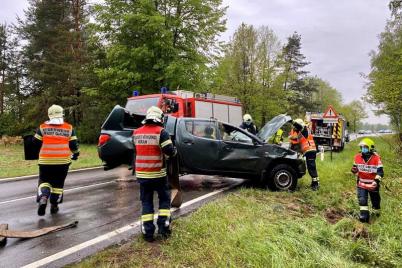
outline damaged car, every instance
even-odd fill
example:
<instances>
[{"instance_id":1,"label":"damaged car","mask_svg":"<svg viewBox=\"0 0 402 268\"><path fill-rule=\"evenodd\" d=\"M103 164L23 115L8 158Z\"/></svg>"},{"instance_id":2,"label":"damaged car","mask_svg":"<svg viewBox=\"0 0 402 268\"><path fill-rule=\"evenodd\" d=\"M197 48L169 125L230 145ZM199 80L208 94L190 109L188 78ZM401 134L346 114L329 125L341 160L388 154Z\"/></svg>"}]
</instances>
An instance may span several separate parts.
<instances>
[{"instance_id":1,"label":"damaged car","mask_svg":"<svg viewBox=\"0 0 402 268\"><path fill-rule=\"evenodd\" d=\"M305 163L303 159L297 152L275 144L266 143L285 123L292 121L288 115L278 115L266 124L257 135L253 135L238 127L213 119L166 117L165 126L178 150L177 165L179 174L194 174L217 175L248 179L274 190L295 190L298 181L306 172ZM97 146L102 152L102 157L108 168L123 164L132 164L134 157L134 150L131 138L133 130L141 125L143 115L133 115L120 106L116 106L102 127L102 135L107 135L108 139Z\"/></svg>"}]
</instances>

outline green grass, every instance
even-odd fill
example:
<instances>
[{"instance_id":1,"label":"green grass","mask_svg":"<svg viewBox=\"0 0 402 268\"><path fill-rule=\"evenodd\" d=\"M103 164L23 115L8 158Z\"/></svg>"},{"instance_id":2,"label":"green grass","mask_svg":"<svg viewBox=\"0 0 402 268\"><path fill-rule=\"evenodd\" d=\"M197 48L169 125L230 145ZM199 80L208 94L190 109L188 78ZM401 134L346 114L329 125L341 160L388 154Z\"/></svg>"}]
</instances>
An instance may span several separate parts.
<instances>
[{"instance_id":1,"label":"green grass","mask_svg":"<svg viewBox=\"0 0 402 268\"><path fill-rule=\"evenodd\" d=\"M131 242L119 247L112 247L72 267L254 267L402 267L402 213L401 209L402 193L402 167L400 158L386 140L377 137L375 141L384 164L385 176L381 192L382 198L382 215L370 224L363 224L357 221L358 206L355 194L355 180L350 171L354 155L357 151L356 141L352 143L341 153L335 153L331 163L327 152L325 162L317 161L322 188L316 193L309 189L310 178L307 176L301 180L299 189L294 193L272 192L256 189L241 189L204 206L189 216L175 220L173 224L173 235L168 241L149 244L144 242L140 238L136 238Z\"/></svg>"},{"instance_id":2,"label":"green grass","mask_svg":"<svg viewBox=\"0 0 402 268\"><path fill-rule=\"evenodd\" d=\"M0 178L12 177L19 176L37 174L38 172L38 168L37 161L24 161L24 150L22 145L11 145L6 147L0 145ZM101 161L98 156L97 151L96 145L89 145L82 144L80 147L80 156L78 161L73 161L69 169L77 169L81 168L99 166L101 165Z\"/></svg>"}]
</instances>

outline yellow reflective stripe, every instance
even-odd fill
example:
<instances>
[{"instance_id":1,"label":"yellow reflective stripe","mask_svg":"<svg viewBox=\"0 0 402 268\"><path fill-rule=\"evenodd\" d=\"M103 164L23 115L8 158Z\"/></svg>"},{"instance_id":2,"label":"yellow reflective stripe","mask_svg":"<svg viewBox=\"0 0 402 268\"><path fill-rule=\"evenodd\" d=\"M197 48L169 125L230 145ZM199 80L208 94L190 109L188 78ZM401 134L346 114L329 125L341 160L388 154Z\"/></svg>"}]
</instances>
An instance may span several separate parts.
<instances>
[{"instance_id":1,"label":"yellow reflective stripe","mask_svg":"<svg viewBox=\"0 0 402 268\"><path fill-rule=\"evenodd\" d=\"M42 141L43 140L42 136L38 135L40 134L36 134L33 136L37 139Z\"/></svg>"},{"instance_id":2,"label":"yellow reflective stripe","mask_svg":"<svg viewBox=\"0 0 402 268\"><path fill-rule=\"evenodd\" d=\"M154 217L154 215L152 214L146 214L141 216L141 220L142 222L149 221L153 221Z\"/></svg>"},{"instance_id":3,"label":"yellow reflective stripe","mask_svg":"<svg viewBox=\"0 0 402 268\"><path fill-rule=\"evenodd\" d=\"M162 169L161 171L157 172L150 172L140 171L136 171L136 177L139 178L156 178L163 177L167 175L166 170L167 169Z\"/></svg>"},{"instance_id":4,"label":"yellow reflective stripe","mask_svg":"<svg viewBox=\"0 0 402 268\"><path fill-rule=\"evenodd\" d=\"M52 189L52 188L51 184L47 183L41 183L38 188L42 188L46 187Z\"/></svg>"},{"instance_id":5,"label":"yellow reflective stripe","mask_svg":"<svg viewBox=\"0 0 402 268\"><path fill-rule=\"evenodd\" d=\"M61 188L52 188L51 193L58 194L62 194L63 193L63 189Z\"/></svg>"},{"instance_id":6,"label":"yellow reflective stripe","mask_svg":"<svg viewBox=\"0 0 402 268\"><path fill-rule=\"evenodd\" d=\"M170 144L172 144L172 142L169 138L169 140L167 140L161 143L161 146L162 148Z\"/></svg>"},{"instance_id":7,"label":"yellow reflective stripe","mask_svg":"<svg viewBox=\"0 0 402 268\"><path fill-rule=\"evenodd\" d=\"M369 207L367 206L360 206L360 210L367 211L369 210Z\"/></svg>"},{"instance_id":8,"label":"yellow reflective stripe","mask_svg":"<svg viewBox=\"0 0 402 268\"><path fill-rule=\"evenodd\" d=\"M77 136L71 136L69 140L70 141L77 140Z\"/></svg>"},{"instance_id":9,"label":"yellow reflective stripe","mask_svg":"<svg viewBox=\"0 0 402 268\"><path fill-rule=\"evenodd\" d=\"M151 168L162 167L163 165L163 163L140 163L136 162L135 166L139 168Z\"/></svg>"},{"instance_id":10,"label":"yellow reflective stripe","mask_svg":"<svg viewBox=\"0 0 402 268\"><path fill-rule=\"evenodd\" d=\"M160 209L159 212L159 216L165 216L170 217L171 214L170 209Z\"/></svg>"},{"instance_id":11,"label":"yellow reflective stripe","mask_svg":"<svg viewBox=\"0 0 402 268\"><path fill-rule=\"evenodd\" d=\"M71 159L69 158L56 158L58 159L50 158L40 158L38 162L38 164L51 165L67 164L71 163Z\"/></svg>"}]
</instances>

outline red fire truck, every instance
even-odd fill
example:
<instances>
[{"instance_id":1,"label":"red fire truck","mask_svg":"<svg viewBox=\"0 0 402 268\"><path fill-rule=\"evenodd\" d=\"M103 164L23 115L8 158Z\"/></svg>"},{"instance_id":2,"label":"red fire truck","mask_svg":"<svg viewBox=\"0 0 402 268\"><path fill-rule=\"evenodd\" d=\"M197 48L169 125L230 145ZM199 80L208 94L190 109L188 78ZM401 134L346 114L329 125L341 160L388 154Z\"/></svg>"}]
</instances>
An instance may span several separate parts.
<instances>
[{"instance_id":1,"label":"red fire truck","mask_svg":"<svg viewBox=\"0 0 402 268\"><path fill-rule=\"evenodd\" d=\"M196 93L182 90L178 90L170 93L152 94L140 96L134 93L135 96L128 98L128 100L125 108L133 114L141 115L145 115L147 109L151 106L157 106L161 108L165 114L177 117L213 118L235 125L241 124L242 120L242 106L240 102L237 98L209 93Z\"/></svg>"},{"instance_id":2,"label":"red fire truck","mask_svg":"<svg viewBox=\"0 0 402 268\"><path fill-rule=\"evenodd\" d=\"M306 112L306 120L309 124L315 143L319 146L329 147L336 151L340 151L343 150L345 144L348 140L347 125L346 119L342 115L337 113L332 106L329 106L324 113L316 112Z\"/></svg>"}]
</instances>

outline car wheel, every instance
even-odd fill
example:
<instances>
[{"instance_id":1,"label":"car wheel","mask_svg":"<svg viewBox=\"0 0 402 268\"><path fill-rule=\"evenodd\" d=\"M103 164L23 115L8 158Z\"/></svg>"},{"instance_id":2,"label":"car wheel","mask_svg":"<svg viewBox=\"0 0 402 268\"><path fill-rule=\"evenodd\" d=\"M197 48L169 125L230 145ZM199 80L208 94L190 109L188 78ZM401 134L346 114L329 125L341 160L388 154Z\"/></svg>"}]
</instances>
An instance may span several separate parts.
<instances>
[{"instance_id":1,"label":"car wheel","mask_svg":"<svg viewBox=\"0 0 402 268\"><path fill-rule=\"evenodd\" d=\"M294 191L296 188L298 180L297 175L294 169L290 166L286 164L280 164L276 166L270 171L270 172L266 183L267 187L272 190L287 191Z\"/></svg>"}]
</instances>

